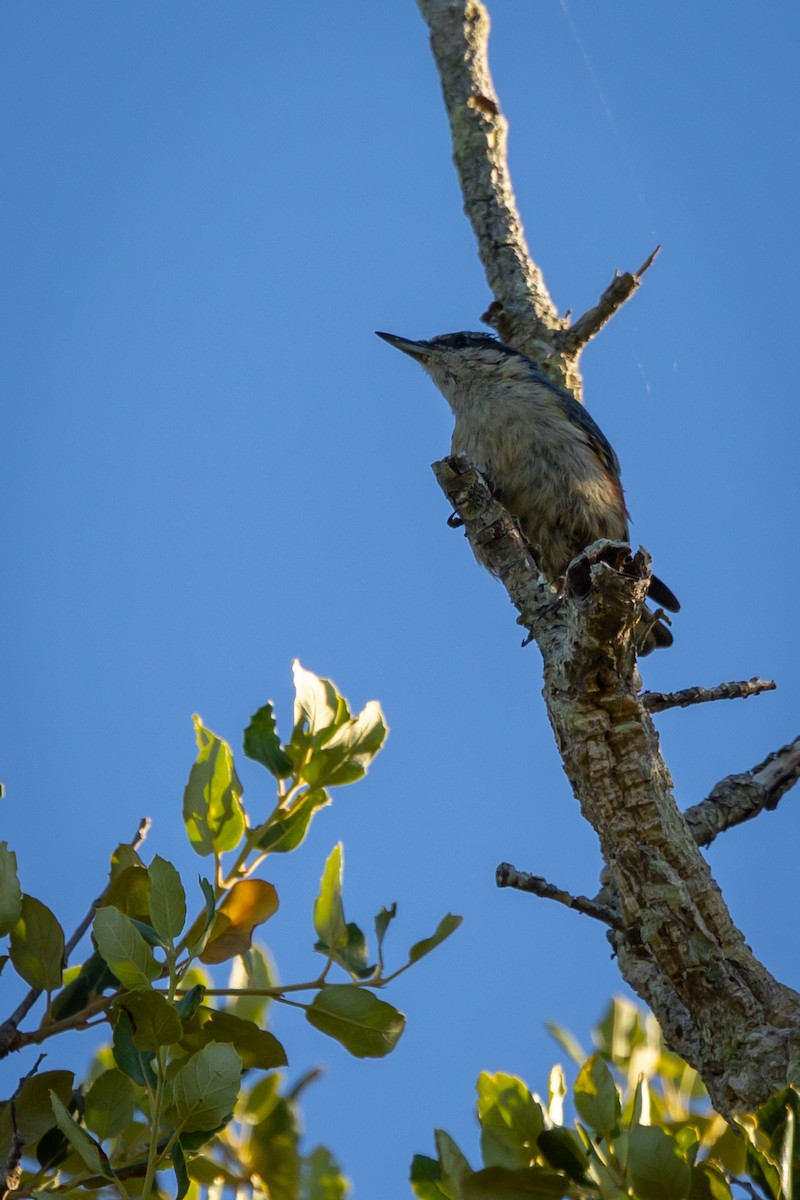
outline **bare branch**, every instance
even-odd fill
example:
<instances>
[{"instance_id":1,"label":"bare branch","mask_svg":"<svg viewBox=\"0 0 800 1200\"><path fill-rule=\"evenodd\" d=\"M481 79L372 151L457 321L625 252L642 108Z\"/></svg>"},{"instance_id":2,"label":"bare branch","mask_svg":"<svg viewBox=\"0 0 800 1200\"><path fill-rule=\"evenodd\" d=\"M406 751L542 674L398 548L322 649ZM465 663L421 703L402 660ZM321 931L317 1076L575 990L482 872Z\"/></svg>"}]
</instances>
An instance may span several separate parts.
<instances>
[{"instance_id":1,"label":"bare branch","mask_svg":"<svg viewBox=\"0 0 800 1200\"><path fill-rule=\"evenodd\" d=\"M774 753L748 772L731 775L717 783L707 798L684 812L684 817L698 846L707 846L721 833L759 815L764 811L773 811L783 796L800 779L800 737Z\"/></svg>"},{"instance_id":2,"label":"bare branch","mask_svg":"<svg viewBox=\"0 0 800 1200\"><path fill-rule=\"evenodd\" d=\"M640 697L642 704L651 713L664 711L676 707L683 707L720 700L743 699L776 689L777 685L775 681L754 677L749 680L724 682L710 689L700 686L694 686L671 693L643 692Z\"/></svg>"},{"instance_id":3,"label":"bare branch","mask_svg":"<svg viewBox=\"0 0 800 1200\"><path fill-rule=\"evenodd\" d=\"M452 136L453 155L464 199L464 209L474 231L487 280L495 299L483 319L497 330L503 340L534 357L545 369L552 368L556 382L568 382L553 336L564 327L540 271L530 255L516 203L507 162L507 140L508 126L492 82L487 58L490 23L488 13L480 0L418 0L418 7L430 31L430 43L438 69Z\"/></svg>"},{"instance_id":4,"label":"bare branch","mask_svg":"<svg viewBox=\"0 0 800 1200\"><path fill-rule=\"evenodd\" d=\"M640 285L641 276L653 263L661 248L659 244L636 272L617 273L600 298L597 305L587 311L567 329L560 333L557 340L562 352L570 358L576 358L585 345L598 333L611 318L631 297Z\"/></svg>"},{"instance_id":5,"label":"bare branch","mask_svg":"<svg viewBox=\"0 0 800 1200\"><path fill-rule=\"evenodd\" d=\"M546 878L519 871L510 863L501 863L496 870L497 887L510 887L558 902L573 910L593 918L616 929L621 929L619 919L611 909L585 896L572 894L548 882Z\"/></svg>"}]
</instances>

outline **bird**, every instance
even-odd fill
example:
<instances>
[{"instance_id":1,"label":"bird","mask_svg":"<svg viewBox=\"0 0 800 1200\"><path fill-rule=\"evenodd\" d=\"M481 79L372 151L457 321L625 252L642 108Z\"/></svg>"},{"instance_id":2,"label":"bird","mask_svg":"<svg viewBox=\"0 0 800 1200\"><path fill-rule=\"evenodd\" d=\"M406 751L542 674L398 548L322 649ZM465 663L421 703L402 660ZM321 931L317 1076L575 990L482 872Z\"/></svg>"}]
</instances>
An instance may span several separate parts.
<instances>
[{"instance_id":1,"label":"bird","mask_svg":"<svg viewBox=\"0 0 800 1200\"><path fill-rule=\"evenodd\" d=\"M455 418L451 453L466 456L487 479L498 500L515 517L545 576L560 591L568 564L598 538L629 542L627 511L618 457L594 419L570 392L552 382L533 359L484 332L455 332L419 341L376 330L377 336L420 363L448 402ZM655 614L645 609L636 636L640 656L674 642L663 609L677 612L681 606L671 590L654 574L649 584L649 598L661 607Z\"/></svg>"}]
</instances>

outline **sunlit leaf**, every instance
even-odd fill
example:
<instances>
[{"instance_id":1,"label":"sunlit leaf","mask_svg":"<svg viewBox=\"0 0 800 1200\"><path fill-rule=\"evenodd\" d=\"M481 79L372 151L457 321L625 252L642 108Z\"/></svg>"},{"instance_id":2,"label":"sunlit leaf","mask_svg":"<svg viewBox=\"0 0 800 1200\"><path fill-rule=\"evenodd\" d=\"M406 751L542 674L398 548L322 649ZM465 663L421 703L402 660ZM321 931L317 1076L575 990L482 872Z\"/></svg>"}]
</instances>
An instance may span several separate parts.
<instances>
[{"instance_id":1,"label":"sunlit leaf","mask_svg":"<svg viewBox=\"0 0 800 1200\"><path fill-rule=\"evenodd\" d=\"M326 862L320 882L320 891L314 905L314 923L315 929L323 946L329 949L336 949L345 946L347 942L347 933L341 896L343 864L343 850L340 842L333 849Z\"/></svg>"},{"instance_id":2,"label":"sunlit leaf","mask_svg":"<svg viewBox=\"0 0 800 1200\"><path fill-rule=\"evenodd\" d=\"M477 1110L481 1129L481 1146L484 1163L488 1166L498 1166L511 1169L529 1166L536 1159L538 1138L545 1126L544 1113L522 1080L509 1074L481 1072L477 1082L478 1100Z\"/></svg>"},{"instance_id":3,"label":"sunlit leaf","mask_svg":"<svg viewBox=\"0 0 800 1200\"><path fill-rule=\"evenodd\" d=\"M237 846L244 832L245 822L241 802L242 788L235 771L231 750L227 743L205 727L197 715L193 718L199 751L184 792L183 814L189 840L197 853L204 856L231 850Z\"/></svg>"},{"instance_id":4,"label":"sunlit leaf","mask_svg":"<svg viewBox=\"0 0 800 1200\"><path fill-rule=\"evenodd\" d=\"M206 964L218 963L244 953L250 948L253 930L272 916L277 910L279 903L277 892L272 884L257 878L237 881L223 899L217 910L214 922L204 948L198 958Z\"/></svg>"},{"instance_id":5,"label":"sunlit leaf","mask_svg":"<svg viewBox=\"0 0 800 1200\"><path fill-rule=\"evenodd\" d=\"M600 1055L592 1055L583 1065L574 1086L575 1107L582 1119L594 1130L604 1136L610 1135L616 1128L620 1119L621 1109L619 1095L611 1073Z\"/></svg>"},{"instance_id":6,"label":"sunlit leaf","mask_svg":"<svg viewBox=\"0 0 800 1200\"><path fill-rule=\"evenodd\" d=\"M229 989L246 990L251 994L230 996L225 1010L235 1016L258 1023L262 1023L266 1011L271 1001L269 996L254 994L258 991L274 986L273 968L265 951L259 945L253 945L247 952L235 958L232 963L228 983Z\"/></svg>"},{"instance_id":7,"label":"sunlit leaf","mask_svg":"<svg viewBox=\"0 0 800 1200\"><path fill-rule=\"evenodd\" d=\"M52 991L61 986L65 942L64 933L57 919L48 907L32 896L23 893L21 900L20 914L10 934L9 955L15 970L31 987Z\"/></svg>"}]
</instances>

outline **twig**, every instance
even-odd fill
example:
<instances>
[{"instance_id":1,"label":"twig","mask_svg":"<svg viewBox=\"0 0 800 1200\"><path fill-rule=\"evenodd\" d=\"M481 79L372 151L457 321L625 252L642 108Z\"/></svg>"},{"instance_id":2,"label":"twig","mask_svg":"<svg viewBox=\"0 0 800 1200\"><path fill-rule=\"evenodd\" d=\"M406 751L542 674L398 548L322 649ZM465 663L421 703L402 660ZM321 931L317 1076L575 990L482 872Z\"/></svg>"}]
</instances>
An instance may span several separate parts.
<instances>
[{"instance_id":1,"label":"twig","mask_svg":"<svg viewBox=\"0 0 800 1200\"><path fill-rule=\"evenodd\" d=\"M498 887L510 887L558 902L573 910L593 918L618 930L623 929L619 919L609 908L581 895L576 896L548 882L545 878L517 870L513 865L503 862L496 869L496 881Z\"/></svg>"},{"instance_id":2,"label":"twig","mask_svg":"<svg viewBox=\"0 0 800 1200\"><path fill-rule=\"evenodd\" d=\"M707 846L721 833L757 816L764 811L773 811L783 796L800 779L800 737L769 756L748 772L728 776L716 784L707 798L685 811L684 817L698 846Z\"/></svg>"},{"instance_id":3,"label":"twig","mask_svg":"<svg viewBox=\"0 0 800 1200\"><path fill-rule=\"evenodd\" d=\"M18 1040L17 1031L20 1023L42 995L42 989L33 988L27 993L14 1011L0 1026L0 1060L5 1057L13 1050L19 1049L22 1044L35 1040L30 1036L25 1043ZM98 907L101 903L106 889L92 902L87 913L81 921L65 945L63 965L67 965L71 954L77 946L91 924ZM148 835L152 822L150 818L141 818L136 833L129 844L136 851Z\"/></svg>"},{"instance_id":4,"label":"twig","mask_svg":"<svg viewBox=\"0 0 800 1200\"><path fill-rule=\"evenodd\" d=\"M17 1124L16 1102L26 1082L35 1075L46 1055L42 1053L37 1058L32 1068L23 1076L19 1080L16 1088L9 1100L9 1104L12 1132L12 1140L4 1171L3 1184L0 1190L0 1200L6 1200L10 1193L16 1190L19 1183L22 1152L25 1144L25 1139L19 1131Z\"/></svg>"},{"instance_id":5,"label":"twig","mask_svg":"<svg viewBox=\"0 0 800 1200\"><path fill-rule=\"evenodd\" d=\"M724 682L712 688L694 686L671 693L642 692L640 698L645 708L650 712L659 712L676 707L683 707L720 700L743 699L776 689L777 685L775 681L754 677L749 680Z\"/></svg>"},{"instance_id":6,"label":"twig","mask_svg":"<svg viewBox=\"0 0 800 1200\"><path fill-rule=\"evenodd\" d=\"M659 244L636 272L617 273L612 281L601 295L597 305L588 310L569 327L558 334L557 342L563 354L575 358L587 343L593 338L632 295L638 289L642 275L653 263L661 248Z\"/></svg>"}]
</instances>

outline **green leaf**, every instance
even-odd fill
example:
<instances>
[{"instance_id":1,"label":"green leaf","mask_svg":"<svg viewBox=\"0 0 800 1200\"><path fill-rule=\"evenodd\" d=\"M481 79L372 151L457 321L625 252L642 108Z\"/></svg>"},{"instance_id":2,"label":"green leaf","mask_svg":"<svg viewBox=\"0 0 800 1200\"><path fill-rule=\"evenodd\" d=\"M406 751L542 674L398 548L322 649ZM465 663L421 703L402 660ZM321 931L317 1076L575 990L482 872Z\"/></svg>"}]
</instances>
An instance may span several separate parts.
<instances>
[{"instance_id":1,"label":"green leaf","mask_svg":"<svg viewBox=\"0 0 800 1200\"><path fill-rule=\"evenodd\" d=\"M264 1181L270 1200L297 1200L300 1177L300 1157L298 1151L299 1136L296 1119L291 1105L279 1098L268 1114L251 1129L249 1148L250 1169Z\"/></svg>"},{"instance_id":2,"label":"green leaf","mask_svg":"<svg viewBox=\"0 0 800 1200\"><path fill-rule=\"evenodd\" d=\"M657 1126L638 1126L630 1130L628 1137L628 1172L635 1191L640 1200L681 1200L688 1196L691 1183L691 1168L681 1155L678 1144L665 1130Z\"/></svg>"},{"instance_id":3,"label":"green leaf","mask_svg":"<svg viewBox=\"0 0 800 1200\"><path fill-rule=\"evenodd\" d=\"M621 1113L620 1098L611 1073L600 1055L592 1055L582 1066L574 1087L575 1106L578 1113L592 1129L604 1136L610 1136L618 1125Z\"/></svg>"},{"instance_id":4,"label":"green leaf","mask_svg":"<svg viewBox=\"0 0 800 1200\"><path fill-rule=\"evenodd\" d=\"M106 990L115 989L119 986L119 982L98 952L94 951L79 968L69 968L75 970L75 974L56 995L51 1003L50 1014L53 1020L60 1020L73 1015L85 1008L91 1001Z\"/></svg>"},{"instance_id":5,"label":"green leaf","mask_svg":"<svg viewBox=\"0 0 800 1200\"><path fill-rule=\"evenodd\" d=\"M320 882L320 891L314 905L314 926L321 942L327 950L339 949L347 945L347 934L341 895L342 884L343 856L342 844L338 843L333 849L326 862Z\"/></svg>"},{"instance_id":6,"label":"green leaf","mask_svg":"<svg viewBox=\"0 0 800 1200\"><path fill-rule=\"evenodd\" d=\"M522 1080L509 1074L481 1072L477 1082L478 1100L477 1110L481 1129L481 1149L484 1162L489 1167L497 1166L509 1169L528 1167L536 1158L538 1139L545 1126L543 1111Z\"/></svg>"},{"instance_id":7,"label":"green leaf","mask_svg":"<svg viewBox=\"0 0 800 1200\"><path fill-rule=\"evenodd\" d=\"M410 1180L413 1192L421 1200L455 1200L454 1194L445 1181L442 1167L438 1160L422 1155L415 1155L411 1163Z\"/></svg>"},{"instance_id":8,"label":"green leaf","mask_svg":"<svg viewBox=\"0 0 800 1200\"><path fill-rule=\"evenodd\" d=\"M573 1061L579 1066L585 1062L588 1056L580 1044L571 1032L552 1022L545 1021L545 1027L552 1037L564 1050Z\"/></svg>"},{"instance_id":9,"label":"green leaf","mask_svg":"<svg viewBox=\"0 0 800 1200\"><path fill-rule=\"evenodd\" d=\"M294 716L295 723L291 744L318 746L329 740L340 726L350 719L347 703L330 680L318 677L302 667L298 660L293 661L293 673L295 689Z\"/></svg>"},{"instance_id":10,"label":"green leaf","mask_svg":"<svg viewBox=\"0 0 800 1200\"><path fill-rule=\"evenodd\" d=\"M231 996L225 1009L231 1015L258 1023L263 1022L266 1011L271 1001L271 997L252 993L274 986L273 969L265 951L259 945L253 945L246 953L236 957L232 962L228 985L229 989L248 990L251 994Z\"/></svg>"},{"instance_id":11,"label":"green leaf","mask_svg":"<svg viewBox=\"0 0 800 1200\"><path fill-rule=\"evenodd\" d=\"M50 1096L51 1092L55 1093L65 1105L70 1101L74 1087L74 1072L63 1070L43 1071L26 1079L15 1102L16 1118L18 1131L28 1146L34 1145L54 1124L53 1111Z\"/></svg>"},{"instance_id":12,"label":"green leaf","mask_svg":"<svg viewBox=\"0 0 800 1200\"><path fill-rule=\"evenodd\" d=\"M384 905L374 919L374 923L377 942L378 955L381 957L384 938L391 922L396 916L397 912L397 904L393 903L388 909Z\"/></svg>"},{"instance_id":13,"label":"green leaf","mask_svg":"<svg viewBox=\"0 0 800 1200\"><path fill-rule=\"evenodd\" d=\"M346 937L346 944L335 951L334 957L346 970L359 979L367 978L374 974L376 965L369 965L367 945L364 933L354 922L348 922L345 927ZM314 948L324 953L327 952L328 947L320 941Z\"/></svg>"},{"instance_id":14,"label":"green leaf","mask_svg":"<svg viewBox=\"0 0 800 1200\"><path fill-rule=\"evenodd\" d=\"M177 938L182 932L186 918L186 897L179 874L172 863L156 854L149 868L150 885L149 906L152 924L158 934L166 940Z\"/></svg>"},{"instance_id":15,"label":"green leaf","mask_svg":"<svg viewBox=\"0 0 800 1200\"><path fill-rule=\"evenodd\" d=\"M584 1182L589 1163L587 1156L578 1137L568 1129L557 1127L543 1130L536 1142L548 1165L564 1173L577 1182Z\"/></svg>"},{"instance_id":16,"label":"green leaf","mask_svg":"<svg viewBox=\"0 0 800 1200\"><path fill-rule=\"evenodd\" d=\"M116 1178L106 1156L99 1144L84 1131L75 1121L54 1090L51 1094L51 1102L57 1126L88 1168L92 1171L108 1179Z\"/></svg>"},{"instance_id":17,"label":"green leaf","mask_svg":"<svg viewBox=\"0 0 800 1200\"><path fill-rule=\"evenodd\" d=\"M240 1085L242 1062L235 1050L229 1045L211 1042L183 1063L176 1072L173 1081L173 1102L178 1122L185 1132L215 1128L228 1119L233 1111Z\"/></svg>"},{"instance_id":18,"label":"green leaf","mask_svg":"<svg viewBox=\"0 0 800 1200\"><path fill-rule=\"evenodd\" d=\"M15 970L31 987L51 992L61 986L65 943L63 931L52 911L36 898L23 894L21 900L20 915L10 933L9 954Z\"/></svg>"},{"instance_id":19,"label":"green leaf","mask_svg":"<svg viewBox=\"0 0 800 1200\"><path fill-rule=\"evenodd\" d=\"M462 1200L547 1200L564 1197L570 1194L569 1180L563 1175L544 1167L535 1166L531 1168L512 1170L493 1165L464 1178L462 1186Z\"/></svg>"},{"instance_id":20,"label":"green leaf","mask_svg":"<svg viewBox=\"0 0 800 1200\"><path fill-rule=\"evenodd\" d=\"M214 888L210 882L202 877L197 878L204 896L205 906L204 912L194 921L186 936L186 941L190 951L193 956L199 955L204 949L208 941L216 917L216 900Z\"/></svg>"},{"instance_id":21,"label":"green leaf","mask_svg":"<svg viewBox=\"0 0 800 1200\"><path fill-rule=\"evenodd\" d=\"M7 841L0 841L0 936L4 936L10 932L21 916L22 897L17 872L17 862L15 853L9 849Z\"/></svg>"},{"instance_id":22,"label":"green leaf","mask_svg":"<svg viewBox=\"0 0 800 1200\"><path fill-rule=\"evenodd\" d=\"M235 771L232 754L229 745L205 727L196 714L193 719L199 751L184 792L183 814L189 840L197 853L203 856L232 850L238 845L244 833L245 823L241 802L242 788Z\"/></svg>"},{"instance_id":23,"label":"green leaf","mask_svg":"<svg viewBox=\"0 0 800 1200\"><path fill-rule=\"evenodd\" d=\"M414 944L409 951L409 962L414 963L429 953L453 933L463 921L462 917L447 913L439 923L433 935Z\"/></svg>"},{"instance_id":24,"label":"green leaf","mask_svg":"<svg viewBox=\"0 0 800 1200\"><path fill-rule=\"evenodd\" d=\"M171 1157L176 1178L176 1189L175 1200L183 1200L189 1190L191 1182L189 1176L187 1168L186 1161L180 1139L177 1139L172 1148Z\"/></svg>"},{"instance_id":25,"label":"green leaf","mask_svg":"<svg viewBox=\"0 0 800 1200\"><path fill-rule=\"evenodd\" d=\"M107 1138L116 1136L126 1128L133 1118L135 1106L135 1092L130 1078L117 1068L111 1068L102 1072L93 1082L86 1096L83 1117L87 1126L101 1141Z\"/></svg>"},{"instance_id":26,"label":"green leaf","mask_svg":"<svg viewBox=\"0 0 800 1200\"><path fill-rule=\"evenodd\" d=\"M112 1047L114 1059L118 1067L136 1083L151 1088L156 1086L157 1080L152 1064L155 1052L147 1052L138 1050L133 1041L133 1026L130 1018L123 1008L117 1014L113 1032Z\"/></svg>"},{"instance_id":27,"label":"green leaf","mask_svg":"<svg viewBox=\"0 0 800 1200\"><path fill-rule=\"evenodd\" d=\"M146 923L150 923L149 897L151 884L148 870L142 864L132 864L113 875L111 881L105 891L102 901L103 906L110 906L116 908L127 916L134 918Z\"/></svg>"},{"instance_id":28,"label":"green leaf","mask_svg":"<svg viewBox=\"0 0 800 1200\"><path fill-rule=\"evenodd\" d=\"M358 716L347 721L337 729L323 747L318 748L299 770L297 774L313 787L340 786L355 782L366 774L370 761L379 751L388 732L381 709L377 702L369 701Z\"/></svg>"},{"instance_id":29,"label":"green leaf","mask_svg":"<svg viewBox=\"0 0 800 1200\"><path fill-rule=\"evenodd\" d=\"M314 815L320 809L329 805L331 801L325 789L307 789L301 793L288 810L283 810L264 824L254 843L257 848L272 853L285 853L294 850L304 841Z\"/></svg>"},{"instance_id":30,"label":"green leaf","mask_svg":"<svg viewBox=\"0 0 800 1200\"><path fill-rule=\"evenodd\" d=\"M445 1131L438 1129L434 1131L435 1144L445 1179L456 1196L461 1196L461 1184L465 1176L472 1174L472 1169L468 1161L455 1142Z\"/></svg>"},{"instance_id":31,"label":"green leaf","mask_svg":"<svg viewBox=\"0 0 800 1200\"><path fill-rule=\"evenodd\" d=\"M291 776L293 769L292 759L282 748L277 732L272 702L268 702L254 713L244 733L244 752L249 758L262 764L279 780Z\"/></svg>"},{"instance_id":32,"label":"green leaf","mask_svg":"<svg viewBox=\"0 0 800 1200\"><path fill-rule=\"evenodd\" d=\"M260 1028L251 1021L236 1016L231 1013L200 1005L187 1023L180 1043L183 1049L194 1051L213 1042L231 1044L238 1053L244 1069L258 1068L264 1071L287 1065L285 1052L280 1042L269 1032Z\"/></svg>"},{"instance_id":33,"label":"green leaf","mask_svg":"<svg viewBox=\"0 0 800 1200\"><path fill-rule=\"evenodd\" d=\"M94 921L93 934L100 954L114 974L126 988L136 989L146 987L161 974L161 969L147 943L131 920L114 907L104 907L97 910Z\"/></svg>"},{"instance_id":34,"label":"green leaf","mask_svg":"<svg viewBox=\"0 0 800 1200\"><path fill-rule=\"evenodd\" d=\"M349 1186L336 1160L327 1148L321 1146L314 1149L311 1154L305 1157L301 1165L301 1186L299 1200L345 1200L349 1192Z\"/></svg>"},{"instance_id":35,"label":"green leaf","mask_svg":"<svg viewBox=\"0 0 800 1200\"><path fill-rule=\"evenodd\" d=\"M183 1037L183 1025L181 1018L173 1005L164 996L150 988L126 991L120 999L119 1005L130 1017L132 1025L132 1040L136 1049L146 1051L157 1050L161 1047L177 1043Z\"/></svg>"},{"instance_id":36,"label":"green leaf","mask_svg":"<svg viewBox=\"0 0 800 1200\"><path fill-rule=\"evenodd\" d=\"M404 1029L405 1017L391 1005L377 999L373 993L354 985L330 985L323 988L306 1011L307 1020L317 1029L338 1041L355 1057L384 1057L393 1050Z\"/></svg>"},{"instance_id":37,"label":"green leaf","mask_svg":"<svg viewBox=\"0 0 800 1200\"><path fill-rule=\"evenodd\" d=\"M204 997L206 989L204 985L199 984L195 984L175 1002L175 1008L182 1020L188 1020L191 1018Z\"/></svg>"},{"instance_id":38,"label":"green leaf","mask_svg":"<svg viewBox=\"0 0 800 1200\"><path fill-rule=\"evenodd\" d=\"M704 1161L692 1167L692 1174L689 1200L733 1200L733 1195L725 1174L720 1168L708 1161Z\"/></svg>"}]
</instances>

